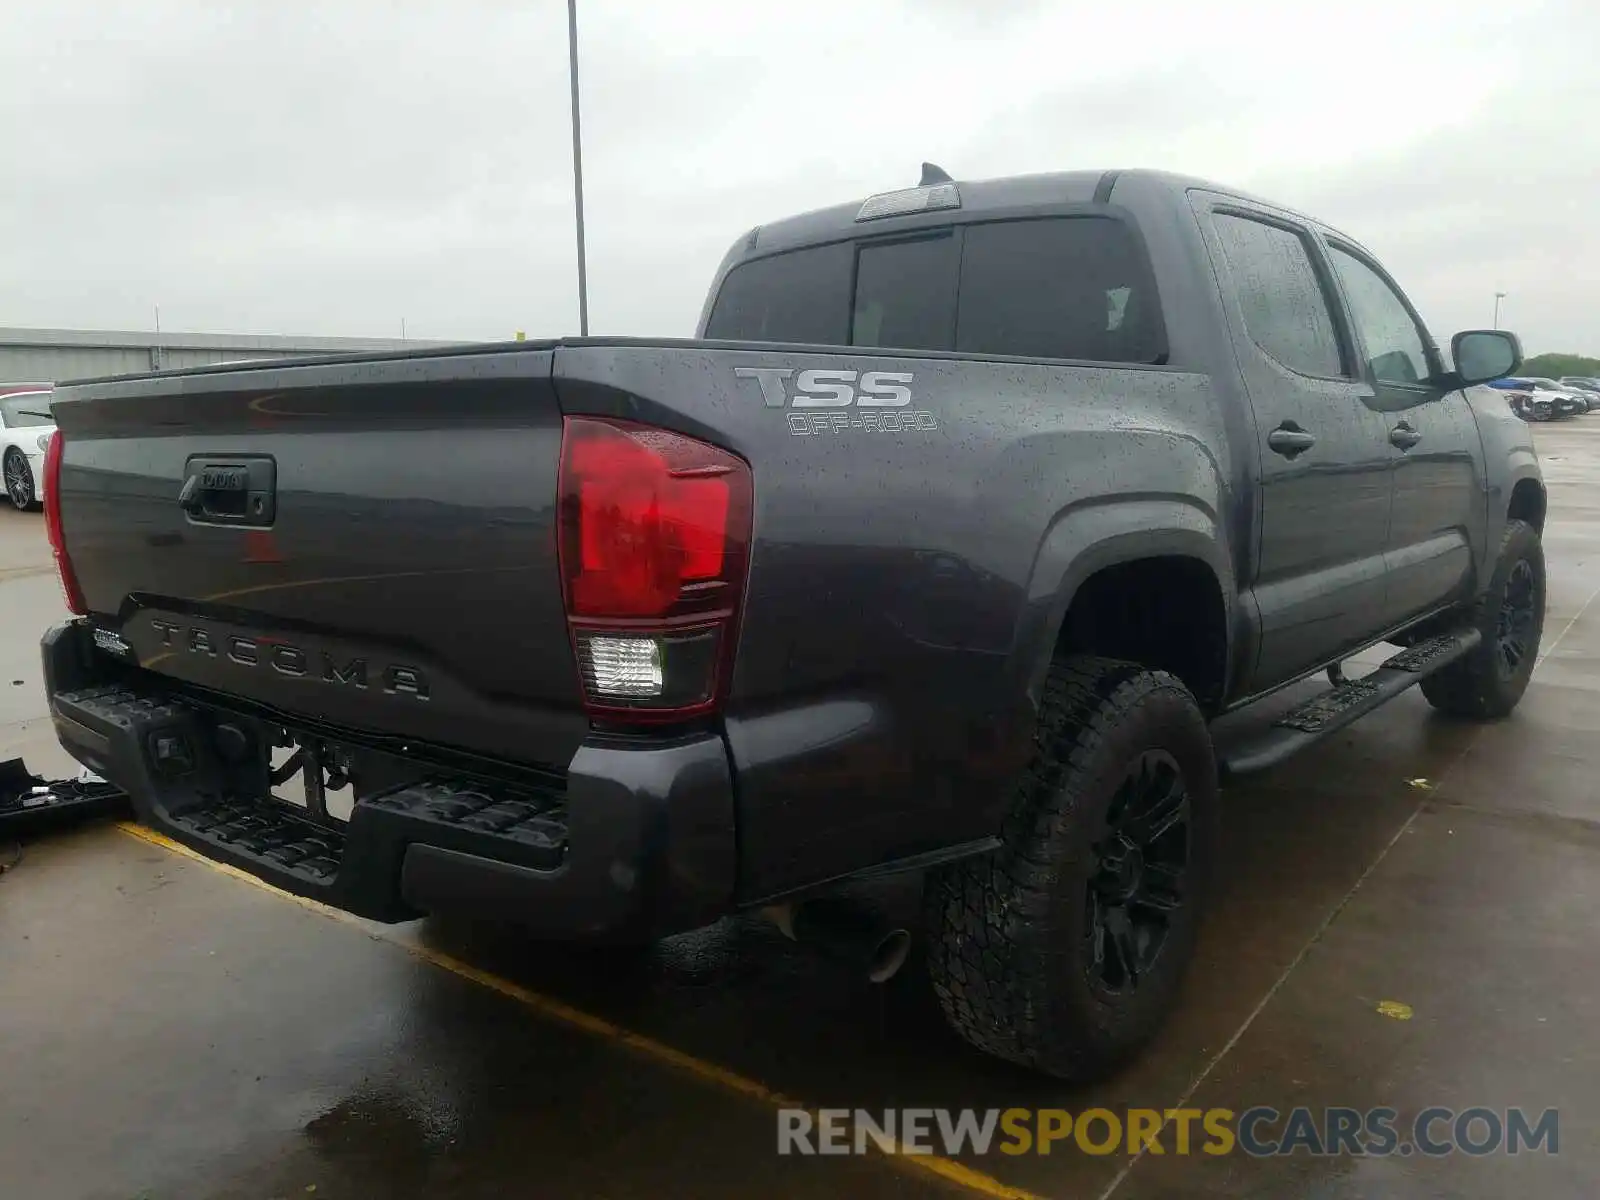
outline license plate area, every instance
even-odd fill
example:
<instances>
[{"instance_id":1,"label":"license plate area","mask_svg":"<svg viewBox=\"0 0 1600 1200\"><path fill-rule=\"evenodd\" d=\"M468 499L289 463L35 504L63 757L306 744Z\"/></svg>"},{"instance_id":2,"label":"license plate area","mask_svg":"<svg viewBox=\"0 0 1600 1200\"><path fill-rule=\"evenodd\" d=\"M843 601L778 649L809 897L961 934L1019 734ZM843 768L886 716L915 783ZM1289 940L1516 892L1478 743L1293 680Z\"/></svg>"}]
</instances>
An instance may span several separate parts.
<instances>
[{"instance_id":1,"label":"license plate area","mask_svg":"<svg viewBox=\"0 0 1600 1200\"><path fill-rule=\"evenodd\" d=\"M317 739L299 739L289 733L289 744L276 746L271 750L269 782L273 799L303 811L314 819L342 824L348 822L356 800L351 750Z\"/></svg>"},{"instance_id":2,"label":"license plate area","mask_svg":"<svg viewBox=\"0 0 1600 1200\"><path fill-rule=\"evenodd\" d=\"M381 748L336 731L284 724L281 719L242 712L196 696L192 702L199 717L196 732L207 795L276 806L342 835L356 808L432 780L448 780L457 790L469 788L503 801L527 795L543 798L538 810L559 807L547 798L565 793L564 778L543 775L512 778L463 769L465 765L441 760L442 751L420 752L405 744Z\"/></svg>"}]
</instances>

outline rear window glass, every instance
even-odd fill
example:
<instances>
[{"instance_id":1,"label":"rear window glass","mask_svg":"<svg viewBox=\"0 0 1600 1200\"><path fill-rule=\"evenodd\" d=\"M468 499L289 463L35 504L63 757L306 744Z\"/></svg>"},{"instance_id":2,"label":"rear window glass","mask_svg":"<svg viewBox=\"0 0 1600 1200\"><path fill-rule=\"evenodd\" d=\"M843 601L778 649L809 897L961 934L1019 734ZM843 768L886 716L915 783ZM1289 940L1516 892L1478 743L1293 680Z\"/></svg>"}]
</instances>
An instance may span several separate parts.
<instances>
[{"instance_id":1,"label":"rear window glass","mask_svg":"<svg viewBox=\"0 0 1600 1200\"><path fill-rule=\"evenodd\" d=\"M50 395L45 393L17 393L0 399L0 426L8 428L40 427L53 424Z\"/></svg>"},{"instance_id":2,"label":"rear window glass","mask_svg":"<svg viewBox=\"0 0 1600 1200\"><path fill-rule=\"evenodd\" d=\"M941 237L863 245L859 251L850 344L856 346L941 350L950 349L955 317L956 239L947 233Z\"/></svg>"},{"instance_id":3,"label":"rear window glass","mask_svg":"<svg viewBox=\"0 0 1600 1200\"><path fill-rule=\"evenodd\" d=\"M739 266L728 274L707 322L707 338L863 346L1115 362L1160 362L1164 351L1159 309L1143 256L1131 231L1121 221L1097 217L1035 218L958 226L931 237L838 244L790 252Z\"/></svg>"}]
</instances>

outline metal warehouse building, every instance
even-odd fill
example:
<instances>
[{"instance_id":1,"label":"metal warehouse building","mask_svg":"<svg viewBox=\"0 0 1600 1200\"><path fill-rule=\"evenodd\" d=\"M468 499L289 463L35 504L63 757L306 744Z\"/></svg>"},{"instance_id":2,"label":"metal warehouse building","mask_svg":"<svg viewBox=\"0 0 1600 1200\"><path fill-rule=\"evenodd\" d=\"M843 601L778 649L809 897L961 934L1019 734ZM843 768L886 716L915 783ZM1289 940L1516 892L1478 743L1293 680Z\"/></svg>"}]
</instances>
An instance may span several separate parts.
<instances>
[{"instance_id":1,"label":"metal warehouse building","mask_svg":"<svg viewBox=\"0 0 1600 1200\"><path fill-rule=\"evenodd\" d=\"M23 383L58 383L73 379L196 366L242 360L436 347L460 343L394 339L235 335L8 328L0 327L0 385Z\"/></svg>"}]
</instances>

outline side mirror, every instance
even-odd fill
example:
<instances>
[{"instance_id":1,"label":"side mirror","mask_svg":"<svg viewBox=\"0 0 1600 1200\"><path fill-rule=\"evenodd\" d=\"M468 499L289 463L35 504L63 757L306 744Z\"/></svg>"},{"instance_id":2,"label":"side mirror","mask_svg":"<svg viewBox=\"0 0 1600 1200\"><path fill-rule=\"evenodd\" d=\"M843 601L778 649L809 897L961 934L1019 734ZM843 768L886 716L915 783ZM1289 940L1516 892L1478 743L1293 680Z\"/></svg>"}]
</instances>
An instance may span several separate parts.
<instances>
[{"instance_id":1,"label":"side mirror","mask_svg":"<svg viewBox=\"0 0 1600 1200\"><path fill-rule=\"evenodd\" d=\"M1459 387L1484 383L1512 375L1524 362L1520 340L1513 333L1497 330L1474 330L1456 333L1452 339L1451 352Z\"/></svg>"}]
</instances>

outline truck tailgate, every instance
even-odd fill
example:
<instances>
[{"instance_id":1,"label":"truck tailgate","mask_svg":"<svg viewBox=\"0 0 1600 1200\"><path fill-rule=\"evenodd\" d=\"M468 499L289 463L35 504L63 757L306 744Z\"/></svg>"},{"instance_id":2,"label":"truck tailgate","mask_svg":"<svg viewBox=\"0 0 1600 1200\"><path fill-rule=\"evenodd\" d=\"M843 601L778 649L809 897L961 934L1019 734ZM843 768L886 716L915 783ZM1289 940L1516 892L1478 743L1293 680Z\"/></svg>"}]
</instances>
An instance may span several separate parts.
<instances>
[{"instance_id":1,"label":"truck tailgate","mask_svg":"<svg viewBox=\"0 0 1600 1200\"><path fill-rule=\"evenodd\" d=\"M586 730L562 604L554 528L561 418L550 382L550 348L337 362L79 384L59 390L56 410L64 441L60 490L63 536L95 623L120 634L142 665L180 680L355 730L368 729L522 759L565 765Z\"/></svg>"}]
</instances>

